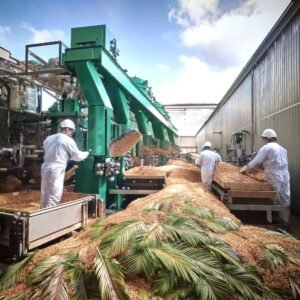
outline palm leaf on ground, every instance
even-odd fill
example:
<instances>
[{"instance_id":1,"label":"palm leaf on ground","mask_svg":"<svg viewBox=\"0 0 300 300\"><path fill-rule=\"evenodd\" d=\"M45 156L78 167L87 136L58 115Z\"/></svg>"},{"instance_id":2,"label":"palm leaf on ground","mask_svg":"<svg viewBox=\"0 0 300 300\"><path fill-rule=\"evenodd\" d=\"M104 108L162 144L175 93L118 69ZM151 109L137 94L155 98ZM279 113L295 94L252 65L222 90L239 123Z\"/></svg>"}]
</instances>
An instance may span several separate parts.
<instances>
[{"instance_id":1,"label":"palm leaf on ground","mask_svg":"<svg viewBox=\"0 0 300 300\"><path fill-rule=\"evenodd\" d=\"M106 253L107 256L113 257L121 255L126 252L135 240L138 234L146 230L146 226L144 222L136 222L129 224L125 224L122 228L121 224L119 229L111 235L106 235L106 237L101 241L100 246L101 251Z\"/></svg>"},{"instance_id":2,"label":"palm leaf on ground","mask_svg":"<svg viewBox=\"0 0 300 300\"><path fill-rule=\"evenodd\" d=\"M67 257L53 256L49 257L44 260L40 262L34 267L29 275L28 279L28 283L33 284L37 284L36 291L31 298L35 299L40 299L49 300L47 299L68 300L67 285L67 278L66 273L70 264L72 264L78 259L78 255L71 255Z\"/></svg>"},{"instance_id":3,"label":"palm leaf on ground","mask_svg":"<svg viewBox=\"0 0 300 300\"><path fill-rule=\"evenodd\" d=\"M238 230L240 228L241 224L241 223L232 219L228 217L223 217L221 218L215 219L217 223L221 224L227 230Z\"/></svg>"},{"instance_id":4,"label":"palm leaf on ground","mask_svg":"<svg viewBox=\"0 0 300 300\"><path fill-rule=\"evenodd\" d=\"M289 277L289 281L293 296L294 299L299 299L300 297L300 277L298 273L298 276L294 276L290 275Z\"/></svg>"},{"instance_id":5,"label":"palm leaf on ground","mask_svg":"<svg viewBox=\"0 0 300 300\"><path fill-rule=\"evenodd\" d=\"M267 267L271 272L275 272L273 271L279 266L285 267L287 266L289 262L289 258L284 251L284 249L278 245L274 244L268 244L268 245L261 243L260 246L264 253L264 259L260 261L260 264Z\"/></svg>"},{"instance_id":6,"label":"palm leaf on ground","mask_svg":"<svg viewBox=\"0 0 300 300\"><path fill-rule=\"evenodd\" d=\"M223 265L223 269L226 281L228 282L228 285L232 287L235 293L240 295L244 299L260 299L263 292L263 288L262 283L257 277L246 271L243 265L239 266L235 265Z\"/></svg>"},{"instance_id":7,"label":"palm leaf on ground","mask_svg":"<svg viewBox=\"0 0 300 300\"><path fill-rule=\"evenodd\" d=\"M14 264L8 266L0 278L0 290L8 289L9 288L16 283L19 277L35 255L35 252L31 252L26 255L22 260Z\"/></svg>"},{"instance_id":8,"label":"palm leaf on ground","mask_svg":"<svg viewBox=\"0 0 300 300\"><path fill-rule=\"evenodd\" d=\"M99 250L94 262L94 267L95 273L97 277L102 300L125 300L130 299L125 289L124 280L124 276L122 272L121 268L118 262L114 259L103 256Z\"/></svg>"}]
</instances>

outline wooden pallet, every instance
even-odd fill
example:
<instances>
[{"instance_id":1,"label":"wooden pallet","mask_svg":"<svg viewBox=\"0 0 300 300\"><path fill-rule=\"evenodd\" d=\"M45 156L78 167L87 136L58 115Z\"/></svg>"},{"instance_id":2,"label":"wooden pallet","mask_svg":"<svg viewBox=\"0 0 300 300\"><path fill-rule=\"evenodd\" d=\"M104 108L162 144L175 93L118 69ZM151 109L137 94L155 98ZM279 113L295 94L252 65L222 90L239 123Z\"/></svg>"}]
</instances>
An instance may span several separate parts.
<instances>
[{"instance_id":1,"label":"wooden pallet","mask_svg":"<svg viewBox=\"0 0 300 300\"><path fill-rule=\"evenodd\" d=\"M268 223L272 223L272 211L283 211L290 208L279 204L277 198L277 192L273 190L271 185L271 191L269 185L271 184L261 183L251 183L247 184L233 183L231 182L227 184L227 182L221 184L216 180L212 185L212 189L218 193L222 202L231 210L258 211L265 211ZM238 199L244 199L244 203L236 203L237 200L242 201ZM258 190L258 187L264 188L266 190ZM267 200L272 200L271 203L266 203ZM229 187L234 187L230 190ZM240 189L234 189L238 187Z\"/></svg>"},{"instance_id":2,"label":"wooden pallet","mask_svg":"<svg viewBox=\"0 0 300 300\"><path fill-rule=\"evenodd\" d=\"M250 183L244 182L235 182L223 181L219 179L214 179L214 180L218 185L227 190L236 190L255 191L273 191L273 188L271 184L270 183L262 182L248 182Z\"/></svg>"}]
</instances>

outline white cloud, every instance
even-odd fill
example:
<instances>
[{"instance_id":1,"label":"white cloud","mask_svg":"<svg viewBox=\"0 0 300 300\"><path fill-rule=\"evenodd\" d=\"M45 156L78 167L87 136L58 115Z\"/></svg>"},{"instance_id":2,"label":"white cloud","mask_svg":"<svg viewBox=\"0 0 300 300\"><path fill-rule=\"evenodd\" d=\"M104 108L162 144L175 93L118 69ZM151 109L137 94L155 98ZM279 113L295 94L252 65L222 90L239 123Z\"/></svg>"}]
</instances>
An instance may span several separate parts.
<instances>
[{"instance_id":1,"label":"white cloud","mask_svg":"<svg viewBox=\"0 0 300 300\"><path fill-rule=\"evenodd\" d=\"M10 31L11 31L9 26L0 26L0 35L5 35L10 33Z\"/></svg>"},{"instance_id":2,"label":"white cloud","mask_svg":"<svg viewBox=\"0 0 300 300\"><path fill-rule=\"evenodd\" d=\"M161 82L154 87L156 96L163 103L218 103L224 95L264 38L268 33L289 3L289 0L247 0L233 3L226 8L221 0L178 0L178 8L172 8L169 14L169 20L174 21L181 26L181 31L178 33L183 45L193 51L193 56L184 55L180 56L181 67L174 81L170 79Z\"/></svg>"},{"instance_id":3,"label":"white cloud","mask_svg":"<svg viewBox=\"0 0 300 300\"><path fill-rule=\"evenodd\" d=\"M180 61L182 66L175 81L174 82L168 81L155 88L155 94L160 101L164 104L177 103L218 103L229 87L233 80L238 74L241 68L242 67L228 68L222 70L213 68L196 57L180 56Z\"/></svg>"},{"instance_id":4,"label":"white cloud","mask_svg":"<svg viewBox=\"0 0 300 300\"><path fill-rule=\"evenodd\" d=\"M164 72L169 70L170 68L170 66L165 64L158 64L157 67L160 71Z\"/></svg>"},{"instance_id":5,"label":"white cloud","mask_svg":"<svg viewBox=\"0 0 300 300\"><path fill-rule=\"evenodd\" d=\"M204 18L214 19L218 15L219 11L218 7L220 2L217 0L201 0L203 1L195 0L178 0L179 9L173 8L170 11L168 15L169 20L173 19L180 25L185 26L189 26L194 23L198 23Z\"/></svg>"},{"instance_id":6,"label":"white cloud","mask_svg":"<svg viewBox=\"0 0 300 300\"><path fill-rule=\"evenodd\" d=\"M205 59L209 64L231 66L235 66L246 63L275 23L290 0L248 0L241 2L240 6L222 13L218 0L205 0L201 1L197 0L178 0L178 8L170 12L171 16L175 19L177 23L183 26L183 30L180 35L182 43L186 46L200 49ZM185 20L179 20L180 18Z\"/></svg>"},{"instance_id":7,"label":"white cloud","mask_svg":"<svg viewBox=\"0 0 300 300\"><path fill-rule=\"evenodd\" d=\"M23 22L21 27L31 32L32 33L32 37L30 41L30 43L40 43L53 41L60 40L64 41L66 40L66 36L63 30L55 29L46 29L38 30L34 28L31 24Z\"/></svg>"}]
</instances>

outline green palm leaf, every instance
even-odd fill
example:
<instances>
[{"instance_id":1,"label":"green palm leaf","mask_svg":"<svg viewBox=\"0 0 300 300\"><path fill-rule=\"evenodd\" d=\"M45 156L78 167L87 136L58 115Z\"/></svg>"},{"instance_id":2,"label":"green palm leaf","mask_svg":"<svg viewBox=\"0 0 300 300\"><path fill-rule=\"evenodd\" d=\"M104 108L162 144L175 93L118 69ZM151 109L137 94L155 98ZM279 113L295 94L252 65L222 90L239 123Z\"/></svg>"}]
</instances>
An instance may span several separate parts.
<instances>
[{"instance_id":1,"label":"green palm leaf","mask_svg":"<svg viewBox=\"0 0 300 300\"><path fill-rule=\"evenodd\" d=\"M241 262L241 259L237 252L232 248L224 242L220 243L220 242L212 244L206 246L210 251L212 253L221 261L225 261L232 264L237 265Z\"/></svg>"},{"instance_id":2,"label":"green palm leaf","mask_svg":"<svg viewBox=\"0 0 300 300\"><path fill-rule=\"evenodd\" d=\"M191 215L195 216L199 218L206 219L212 219L213 217L213 213L211 209L204 207L190 207L188 206L183 209L184 214L185 213L187 213Z\"/></svg>"},{"instance_id":3,"label":"green palm leaf","mask_svg":"<svg viewBox=\"0 0 300 300\"><path fill-rule=\"evenodd\" d=\"M94 261L94 265L95 273L97 277L102 300L125 300L130 299L125 289L124 282L124 276L121 270L119 263L115 259L111 259L102 255L98 249L98 254Z\"/></svg>"},{"instance_id":4,"label":"green palm leaf","mask_svg":"<svg viewBox=\"0 0 300 300\"><path fill-rule=\"evenodd\" d=\"M9 288L17 282L17 280L24 270L28 265L34 256L36 252L31 252L26 255L24 259L19 262L16 263L8 266L0 278L0 290L8 289Z\"/></svg>"},{"instance_id":5,"label":"green palm leaf","mask_svg":"<svg viewBox=\"0 0 300 300\"><path fill-rule=\"evenodd\" d=\"M262 282L259 281L256 276L254 276L250 273L245 270L241 264L241 266L233 265L223 265L223 269L226 281L228 282L228 286L232 287L234 291L246 300L249 299L260 299L263 292Z\"/></svg>"},{"instance_id":6,"label":"green palm leaf","mask_svg":"<svg viewBox=\"0 0 300 300\"><path fill-rule=\"evenodd\" d=\"M279 288L269 287L267 286L263 288L263 294L262 299L267 300L281 300L283 299L282 295L282 291L281 287L279 292Z\"/></svg>"},{"instance_id":7,"label":"green palm leaf","mask_svg":"<svg viewBox=\"0 0 300 300\"><path fill-rule=\"evenodd\" d=\"M64 258L57 256L52 256L38 263L32 270L28 278L28 282L31 284L38 284L37 292L33 295L33 299L37 299L50 300L54 299L57 300L68 300L67 285L66 278L65 274L69 263L77 259L72 256Z\"/></svg>"},{"instance_id":8,"label":"green palm leaf","mask_svg":"<svg viewBox=\"0 0 300 300\"><path fill-rule=\"evenodd\" d=\"M241 223L237 221L231 219L227 217L222 217L224 218L215 219L217 223L218 223L223 226L226 230L238 230L241 225Z\"/></svg>"},{"instance_id":9,"label":"green palm leaf","mask_svg":"<svg viewBox=\"0 0 300 300\"><path fill-rule=\"evenodd\" d=\"M141 231L145 231L146 227L145 223L143 222L137 222L130 224L126 225L115 233L115 234L108 236L101 241L100 248L103 251L107 251L106 255L113 257L118 256L126 252Z\"/></svg>"},{"instance_id":10,"label":"green palm leaf","mask_svg":"<svg viewBox=\"0 0 300 300\"><path fill-rule=\"evenodd\" d=\"M232 291L230 287L231 286L228 286L227 282L215 276L206 276L208 277L204 277L200 278L198 282L194 287L197 297L193 298L204 300L216 300L221 299L228 300L232 298Z\"/></svg>"},{"instance_id":11,"label":"green palm leaf","mask_svg":"<svg viewBox=\"0 0 300 300\"><path fill-rule=\"evenodd\" d=\"M264 253L264 259L259 263L264 266L266 266L272 273L279 266L285 267L287 266L289 262L289 258L284 251L284 249L278 245L274 244L272 244L266 245L261 243L261 245L260 246Z\"/></svg>"},{"instance_id":12,"label":"green palm leaf","mask_svg":"<svg viewBox=\"0 0 300 300\"><path fill-rule=\"evenodd\" d=\"M196 268L194 262L188 257L178 250L171 246L166 244L158 244L156 245L152 245L147 248L144 252L145 260L149 261L149 265L154 261L156 265L160 265L164 269L174 274L179 278L181 278L187 282L195 282L198 280L198 276L196 272Z\"/></svg>"},{"instance_id":13,"label":"green palm leaf","mask_svg":"<svg viewBox=\"0 0 300 300\"><path fill-rule=\"evenodd\" d=\"M177 249L187 257L190 258L191 261L194 267L196 273L202 275L200 276L212 275L221 277L222 276L222 272L220 270L221 266L219 262L214 255L210 255L212 254L206 249L200 248L191 248L187 247L177 246Z\"/></svg>"},{"instance_id":14,"label":"green palm leaf","mask_svg":"<svg viewBox=\"0 0 300 300\"><path fill-rule=\"evenodd\" d=\"M205 231L198 230L195 228L191 228L188 226L182 226L180 227L175 225L175 226L170 225L166 224L162 224L163 230L170 240L170 241L174 241L183 242L186 244L191 246L204 245L211 242L210 238Z\"/></svg>"},{"instance_id":15,"label":"green palm leaf","mask_svg":"<svg viewBox=\"0 0 300 300\"><path fill-rule=\"evenodd\" d=\"M116 224L109 227L104 230L104 234L102 234L102 238L100 244L100 248L102 252L111 251L111 255L115 254L113 253L115 252L120 252L115 249L118 248L119 248L119 250L124 248L125 249L129 239L136 235L137 231L141 229L140 228L144 226L144 223L139 221L128 221L117 224ZM116 239L118 239L118 243L114 243ZM114 244L113 248L115 248L113 250L111 249L113 244Z\"/></svg>"},{"instance_id":16,"label":"green palm leaf","mask_svg":"<svg viewBox=\"0 0 300 300\"><path fill-rule=\"evenodd\" d=\"M294 300L295 299L299 299L300 297L300 277L298 276L299 277L293 276L289 276L289 281L291 288Z\"/></svg>"}]
</instances>

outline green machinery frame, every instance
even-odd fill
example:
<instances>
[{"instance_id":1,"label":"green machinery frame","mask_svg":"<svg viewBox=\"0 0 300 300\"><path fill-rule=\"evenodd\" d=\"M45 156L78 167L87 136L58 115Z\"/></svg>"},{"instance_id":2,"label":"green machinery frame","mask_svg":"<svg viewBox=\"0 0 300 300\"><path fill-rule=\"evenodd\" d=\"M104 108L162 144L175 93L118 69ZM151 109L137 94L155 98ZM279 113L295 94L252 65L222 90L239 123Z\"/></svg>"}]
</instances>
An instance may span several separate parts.
<instances>
[{"instance_id":1,"label":"green machinery frame","mask_svg":"<svg viewBox=\"0 0 300 300\"><path fill-rule=\"evenodd\" d=\"M105 176L100 176L97 172L97 166L104 164L109 157L109 144L112 138L121 134L130 127L134 127L130 115L134 114L137 129L142 134L144 145L151 146L153 138L157 140L159 146L165 150L169 144L175 147L175 139L178 134L163 106L153 99L147 92L147 84L138 77L130 78L117 62L115 57L109 52L113 39L106 25L73 28L71 34L71 48L65 50L63 57L64 65L77 79L87 102L87 122L80 119L81 109L76 99L64 99L56 114L52 111L52 117L65 115L77 117L76 126L82 130L86 130L86 138L83 133L77 133L76 140L82 150L88 150L90 154L86 160L80 163L80 167L76 173L76 192L99 194L106 203L109 188L113 188L116 182L109 182ZM123 170L124 162L120 157L121 174ZM117 199L119 209L121 199ZM152 131L148 128L150 123L152 127Z\"/></svg>"}]
</instances>

